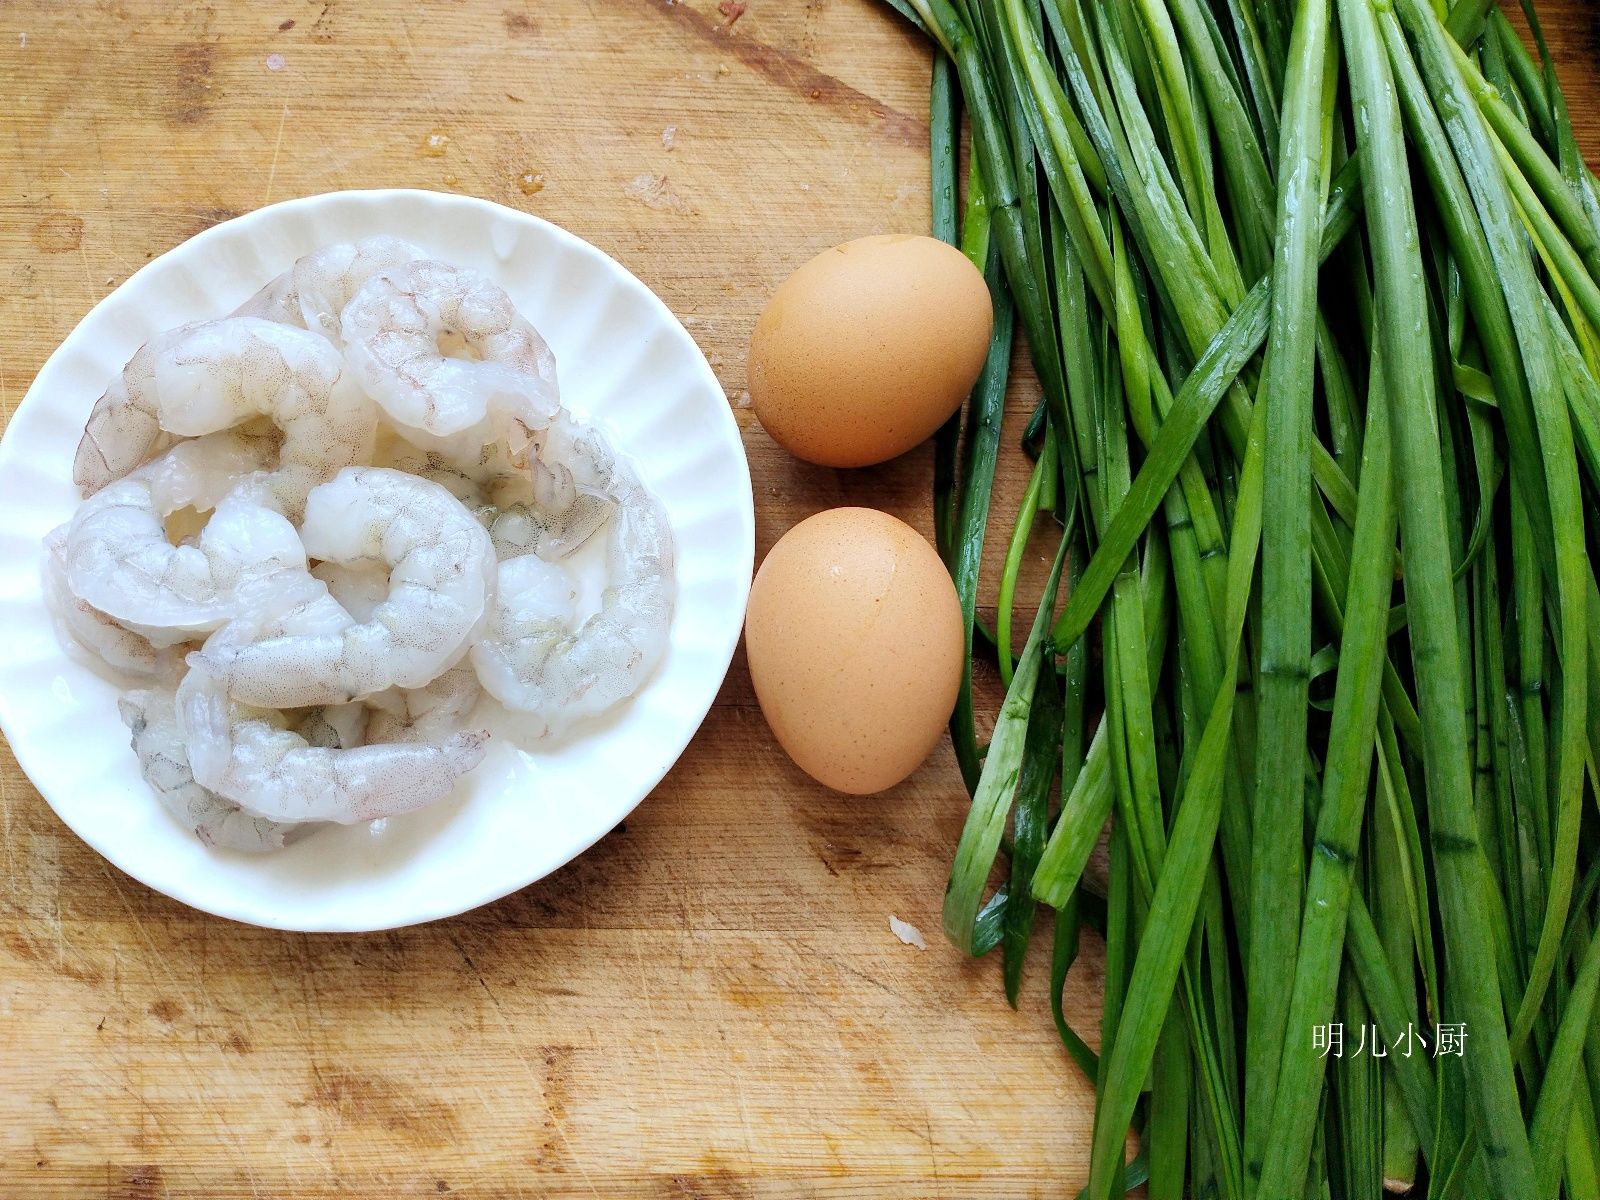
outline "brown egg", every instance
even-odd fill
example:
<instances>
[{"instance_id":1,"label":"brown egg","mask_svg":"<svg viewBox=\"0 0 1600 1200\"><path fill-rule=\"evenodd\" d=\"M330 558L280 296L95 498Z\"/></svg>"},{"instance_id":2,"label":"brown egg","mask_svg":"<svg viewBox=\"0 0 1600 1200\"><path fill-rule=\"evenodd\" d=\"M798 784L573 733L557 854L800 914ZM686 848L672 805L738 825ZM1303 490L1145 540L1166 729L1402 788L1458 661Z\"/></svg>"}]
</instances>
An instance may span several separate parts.
<instances>
[{"instance_id":1,"label":"brown egg","mask_svg":"<svg viewBox=\"0 0 1600 1200\"><path fill-rule=\"evenodd\" d=\"M960 406L982 369L992 330L992 305L984 277L959 250L927 236L879 235L849 242L826 251L800 267L779 286L756 324L748 361L749 390L756 415L772 437L797 457L829 467L856 467L887 461L929 438Z\"/></svg>"},{"instance_id":2,"label":"brown egg","mask_svg":"<svg viewBox=\"0 0 1600 1200\"><path fill-rule=\"evenodd\" d=\"M790 530L769 552L752 585L745 629L748 662L757 697L776 738L797 765L820 782L842 792L866 795L895 785L917 768L941 737L957 698L964 650L960 609L953 582L932 546L908 524L871 509L839 508L815 515Z\"/></svg>"}]
</instances>

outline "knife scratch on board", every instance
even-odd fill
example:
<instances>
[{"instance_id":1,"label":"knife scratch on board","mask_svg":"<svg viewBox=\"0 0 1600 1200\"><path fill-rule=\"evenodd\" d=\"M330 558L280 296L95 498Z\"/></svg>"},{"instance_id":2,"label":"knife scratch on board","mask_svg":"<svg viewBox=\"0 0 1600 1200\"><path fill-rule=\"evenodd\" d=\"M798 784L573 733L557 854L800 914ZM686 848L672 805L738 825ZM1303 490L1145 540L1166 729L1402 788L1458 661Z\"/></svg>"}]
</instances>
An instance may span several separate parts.
<instances>
[{"instance_id":1,"label":"knife scratch on board","mask_svg":"<svg viewBox=\"0 0 1600 1200\"><path fill-rule=\"evenodd\" d=\"M284 129L289 111L288 105L284 104L282 108L267 180L261 203L263 206L269 203L275 180Z\"/></svg>"}]
</instances>

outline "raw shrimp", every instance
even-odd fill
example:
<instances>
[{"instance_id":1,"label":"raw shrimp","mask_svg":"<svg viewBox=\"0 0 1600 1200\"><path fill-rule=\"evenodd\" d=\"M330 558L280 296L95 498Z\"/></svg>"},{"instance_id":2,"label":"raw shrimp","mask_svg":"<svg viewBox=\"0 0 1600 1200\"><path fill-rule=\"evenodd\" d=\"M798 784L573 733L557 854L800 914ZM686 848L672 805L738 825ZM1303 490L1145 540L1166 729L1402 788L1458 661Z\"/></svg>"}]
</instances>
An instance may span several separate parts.
<instances>
[{"instance_id":1,"label":"raw shrimp","mask_svg":"<svg viewBox=\"0 0 1600 1200\"><path fill-rule=\"evenodd\" d=\"M143 689L126 692L118 701L119 713L131 732L131 743L144 777L167 812L207 846L253 853L275 851L315 827L309 824L273 821L244 812L240 806L213 793L194 779L176 717L173 692L162 689Z\"/></svg>"},{"instance_id":2,"label":"raw shrimp","mask_svg":"<svg viewBox=\"0 0 1600 1200\"><path fill-rule=\"evenodd\" d=\"M604 526L616 504L599 483L606 476L602 465L593 461L589 445L573 435L584 428L562 409L532 444L532 453L516 463L498 442L474 450L468 459L456 459L437 450L422 450L404 444L393 449L390 461L399 469L437 481L470 508L489 532L500 560L534 553L552 561L567 557Z\"/></svg>"},{"instance_id":3,"label":"raw shrimp","mask_svg":"<svg viewBox=\"0 0 1600 1200\"><path fill-rule=\"evenodd\" d=\"M314 743L349 748L364 739L379 742L409 742L440 739L456 729L477 702L483 691L470 664L463 661L419 688L390 688L353 703L318 708L299 731ZM332 599L357 621L367 622L388 596L390 581L387 567L378 562L365 562L352 565L325 560L312 569L313 576L325 584ZM304 617L297 620L275 622L268 635L278 636L288 632L291 624L300 626L295 632L311 632ZM318 742L317 737L331 725L334 739ZM341 624L336 622L329 631L337 631Z\"/></svg>"},{"instance_id":4,"label":"raw shrimp","mask_svg":"<svg viewBox=\"0 0 1600 1200\"><path fill-rule=\"evenodd\" d=\"M536 555L547 560L557 560L567 557L603 527L612 514L614 506L607 498L583 495L574 505L557 514L535 504L517 503L504 507L484 506L476 511L489 533L498 558L502 561L526 555Z\"/></svg>"},{"instance_id":5,"label":"raw shrimp","mask_svg":"<svg viewBox=\"0 0 1600 1200\"><path fill-rule=\"evenodd\" d=\"M331 564L319 564L319 574L297 576L286 581L275 581L272 603L254 606L251 610L251 624L236 626L236 632L242 635L246 628L253 637L303 635L339 629L348 622L347 611L320 577L320 568ZM313 746L334 749L350 749L365 743L369 711L361 702L346 703L306 709L289 727ZM382 578L385 589L388 580L385 574Z\"/></svg>"},{"instance_id":6,"label":"raw shrimp","mask_svg":"<svg viewBox=\"0 0 1600 1200\"><path fill-rule=\"evenodd\" d=\"M371 277L342 312L347 361L360 384L413 441L461 460L490 442L501 441L516 459L559 410L554 359L542 337L518 312L506 292L480 273L425 258Z\"/></svg>"},{"instance_id":7,"label":"raw shrimp","mask_svg":"<svg viewBox=\"0 0 1600 1200\"><path fill-rule=\"evenodd\" d=\"M503 463L492 477L498 485L490 489L496 501L495 509L480 512L501 560L534 553L550 561L565 558L582 545L609 521L618 503L612 487L617 469L614 451L599 431L578 421L563 409L538 436L524 470Z\"/></svg>"},{"instance_id":8,"label":"raw shrimp","mask_svg":"<svg viewBox=\"0 0 1600 1200\"><path fill-rule=\"evenodd\" d=\"M606 711L638 690L664 654L672 608L672 538L664 511L623 458L617 457L597 430L571 423L565 435L597 466L597 481L616 502L606 545L606 579L600 609L575 628L571 602L547 564L535 557L514 558L500 564L495 602L486 635L472 647L471 658L485 689L508 707L534 715L544 723L537 737L561 734L574 720Z\"/></svg>"},{"instance_id":9,"label":"raw shrimp","mask_svg":"<svg viewBox=\"0 0 1600 1200\"><path fill-rule=\"evenodd\" d=\"M362 745L367 739L369 709L359 701L345 704L324 706L312 709L291 727L311 746L332 749L350 749Z\"/></svg>"},{"instance_id":10,"label":"raw shrimp","mask_svg":"<svg viewBox=\"0 0 1600 1200\"><path fill-rule=\"evenodd\" d=\"M369 741L391 743L436 742L444 739L461 726L481 697L483 690L470 663L463 661L423 687L411 689L390 689L369 697L362 703L369 711L365 733Z\"/></svg>"},{"instance_id":11,"label":"raw shrimp","mask_svg":"<svg viewBox=\"0 0 1600 1200\"><path fill-rule=\"evenodd\" d=\"M320 479L370 456L378 410L345 374L340 354L326 339L305 331L259 319L238 317L192 326L184 338L156 359L156 409L162 430L188 437L231 428L256 417L268 417L283 434L280 466L301 469Z\"/></svg>"},{"instance_id":12,"label":"raw shrimp","mask_svg":"<svg viewBox=\"0 0 1600 1200\"><path fill-rule=\"evenodd\" d=\"M116 671L129 676L143 677L159 675L168 665L169 656L140 634L126 628L71 593L65 557L67 525L50 532L45 539L44 592L46 603L65 639L91 652Z\"/></svg>"},{"instance_id":13,"label":"raw shrimp","mask_svg":"<svg viewBox=\"0 0 1600 1200\"><path fill-rule=\"evenodd\" d=\"M309 493L300 537L307 555L347 565L377 564L388 570L388 596L363 621L342 612L331 627L207 645L204 655L238 701L275 708L341 703L392 687L423 687L459 659L482 625L494 577L495 555L486 533L464 506L439 485L388 468L350 467Z\"/></svg>"},{"instance_id":14,"label":"raw shrimp","mask_svg":"<svg viewBox=\"0 0 1600 1200\"><path fill-rule=\"evenodd\" d=\"M256 417L269 417L282 433L281 464L322 478L370 454L378 410L343 373L342 357L327 340L305 331L253 318L233 318L189 325L151 340L134 358L92 411L75 458L74 479L89 496L155 456L174 436L189 437L230 429Z\"/></svg>"},{"instance_id":15,"label":"raw shrimp","mask_svg":"<svg viewBox=\"0 0 1600 1200\"><path fill-rule=\"evenodd\" d=\"M310 573L324 583L333 599L356 621L364 622L371 619L373 613L388 596L390 583L387 565L376 561L350 563L323 561L315 565Z\"/></svg>"},{"instance_id":16,"label":"raw shrimp","mask_svg":"<svg viewBox=\"0 0 1600 1200\"><path fill-rule=\"evenodd\" d=\"M177 695L178 718L196 781L255 815L276 821L329 821L350 825L413 811L448 795L458 779L482 761L488 736L485 730L457 732L434 743L372 743L349 749L316 746L285 726L282 713L246 705L229 696L223 678L212 669L219 648L240 633L233 626L215 634L206 652L193 654Z\"/></svg>"},{"instance_id":17,"label":"raw shrimp","mask_svg":"<svg viewBox=\"0 0 1600 1200\"><path fill-rule=\"evenodd\" d=\"M127 474L169 446L173 439L161 429L157 412L156 364L195 326L187 325L156 335L140 348L96 403L87 422L74 460L74 481L86 497Z\"/></svg>"},{"instance_id":18,"label":"raw shrimp","mask_svg":"<svg viewBox=\"0 0 1600 1200\"><path fill-rule=\"evenodd\" d=\"M389 688L358 701L315 708L293 728L313 745L349 749L366 741L408 743L422 741L440 741L459 728L482 695L482 688L469 662L463 661L421 688ZM387 592L387 573L375 572L379 594L373 599L370 579L360 572L342 568L348 575L327 577L331 594L357 619L365 620ZM323 578L322 568L331 564L320 564L316 574ZM282 633L281 623L272 632Z\"/></svg>"},{"instance_id":19,"label":"raw shrimp","mask_svg":"<svg viewBox=\"0 0 1600 1200\"><path fill-rule=\"evenodd\" d=\"M402 742L438 738L457 727L483 693L471 665L463 661L420 688L390 688L367 697L362 701L340 707L358 709L369 722L369 740ZM381 563L346 564L321 561L311 573L326 584L333 599L356 621L367 621L388 596L390 581L387 568ZM332 706L316 710L324 713L334 711Z\"/></svg>"},{"instance_id":20,"label":"raw shrimp","mask_svg":"<svg viewBox=\"0 0 1600 1200\"><path fill-rule=\"evenodd\" d=\"M533 443L534 453L517 463L499 442L473 448L463 457L455 457L438 449L422 449L394 435L384 443L378 462L439 483L470 508L489 532L500 560L533 553L554 561L568 556L605 525L616 503L602 491L598 482L604 475L604 465L593 461L588 446L573 434L583 428L562 409ZM380 436L393 433L387 423L380 428Z\"/></svg>"},{"instance_id":21,"label":"raw shrimp","mask_svg":"<svg viewBox=\"0 0 1600 1200\"><path fill-rule=\"evenodd\" d=\"M62 553L69 590L76 599L157 642L170 644L218 627L239 612L238 588L249 582L305 569L306 561L298 533L284 515L261 501L253 488L237 486L235 479L259 468L265 454L259 441L225 432L182 443L86 500L66 529ZM165 518L186 507L213 512L193 544L174 545L167 537Z\"/></svg>"},{"instance_id":22,"label":"raw shrimp","mask_svg":"<svg viewBox=\"0 0 1600 1200\"><path fill-rule=\"evenodd\" d=\"M337 344L343 344L341 314L352 298L372 276L423 256L421 249L407 242L384 234L353 241L329 245L298 259L290 269L278 276L237 309L232 315L256 317L320 333Z\"/></svg>"},{"instance_id":23,"label":"raw shrimp","mask_svg":"<svg viewBox=\"0 0 1600 1200\"><path fill-rule=\"evenodd\" d=\"M389 467L436 483L448 491L470 510L476 513L492 504L491 494L499 478L499 467L493 447L476 448L467 459L457 462L438 449L424 449L406 440L391 422L380 422L378 445L372 465Z\"/></svg>"}]
</instances>

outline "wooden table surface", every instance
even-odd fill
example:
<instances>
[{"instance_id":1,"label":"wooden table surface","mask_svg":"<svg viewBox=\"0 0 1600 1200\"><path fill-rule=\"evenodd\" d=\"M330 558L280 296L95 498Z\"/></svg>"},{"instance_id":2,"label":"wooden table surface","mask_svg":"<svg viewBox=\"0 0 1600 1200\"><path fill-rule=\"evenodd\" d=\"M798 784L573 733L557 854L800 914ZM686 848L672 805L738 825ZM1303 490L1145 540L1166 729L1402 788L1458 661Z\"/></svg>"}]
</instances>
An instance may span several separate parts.
<instances>
[{"instance_id":1,"label":"wooden table surface","mask_svg":"<svg viewBox=\"0 0 1600 1200\"><path fill-rule=\"evenodd\" d=\"M696 742L625 826L551 878L472 914L409 930L358 937L281 934L194 913L118 873L70 834L0 750L0 1198L524 1197L1060 1196L1082 1183L1092 1097L1057 1047L1037 958L1018 1013L1003 1004L995 962L966 963L937 936L940 896L965 804L947 747L900 789L867 801L826 794L790 765L766 733L740 656ZM92 305L141 264L209 225L272 201L339 188L404 185L476 194L550 218L613 254L663 296L708 353L740 422L756 488L758 556L803 515L846 502L882 507L928 530L928 449L877 469L844 473L801 465L777 450L745 408L744 347L770 287L815 251L855 235L927 228L925 48L873 0L443 0L391 5L325 0L238 3L12 0L0 8L0 75L6 100L0 161L0 411L8 417L46 356ZM1544 8L1588 146L1599 144L1592 32L1584 0L1549 1ZM1086 1033L1097 1025L1097 952L1091 936L1069 986L1068 1010ZM925 953L890 934L891 913L928 933ZM999 506L1013 509L1021 484L1012 462L1001 472ZM1011 412L1030 410L1036 390L1022 371Z\"/></svg>"}]
</instances>

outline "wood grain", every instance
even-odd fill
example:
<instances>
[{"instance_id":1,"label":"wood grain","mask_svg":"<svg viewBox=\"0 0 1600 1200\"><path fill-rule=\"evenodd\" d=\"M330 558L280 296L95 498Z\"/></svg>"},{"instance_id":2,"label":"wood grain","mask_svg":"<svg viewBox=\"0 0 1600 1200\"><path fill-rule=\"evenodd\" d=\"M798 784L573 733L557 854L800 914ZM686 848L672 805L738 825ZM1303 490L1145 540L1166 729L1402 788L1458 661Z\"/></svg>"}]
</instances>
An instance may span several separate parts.
<instances>
[{"instance_id":1,"label":"wood grain","mask_svg":"<svg viewBox=\"0 0 1600 1200\"><path fill-rule=\"evenodd\" d=\"M192 912L119 874L64 830L8 754L0 751L0 1196L119 1200L334 1197L1024 1197L1071 1194L1085 1175L1091 1097L1056 1046L1036 959L1018 1013L1001 1000L995 963L965 963L936 936L942 886L965 806L947 749L888 796L846 801L808 783L771 743L739 658L698 740L628 824L554 877L464 918L366 937L297 936L245 928ZM737 19L713 0L433 0L396 6L313 0L246 4L15 0L0 9L0 67L9 113L0 146L0 411L8 416L48 353L97 300L143 263L208 225L277 199L346 187L416 186L478 194L555 220L616 256L666 299L706 350L740 422L757 489L758 554L802 516L840 503L870 504L928 528L926 448L878 469L845 473L804 466L778 451L742 405L747 334L771 286L816 251L855 235L926 228L926 50L871 0L751 0ZM1549 2L1549 31L1566 68L1586 146L1600 144L1589 9ZM1092 944L1069 984L1068 1011L1086 1033L1097 1025L1097 955ZM901 945L887 929L892 912L930 935L926 953ZM1013 426L1037 399L1030 374L1019 369L1010 408ZM1009 455L996 503L1012 511L1023 483Z\"/></svg>"},{"instance_id":2,"label":"wood grain","mask_svg":"<svg viewBox=\"0 0 1600 1200\"><path fill-rule=\"evenodd\" d=\"M946 753L894 794L866 802L827 795L792 768L770 740L739 661L695 745L623 829L546 882L464 918L370 938L295 936L249 929L191 912L110 869L61 826L6 753L0 769L0 1195L11 1198L579 1196L1044 1196L1082 1175L1087 1096L1056 1047L1037 963L1020 1014L1005 1007L993 963L965 964L937 937L939 896L964 805ZM877 3L755 0L732 28L715 3L352 3L172 4L125 2L78 8L31 1L0 10L0 66L10 113L0 145L0 405L9 413L44 359L91 305L141 264L206 226L273 200L348 186L419 186L477 194L551 218L621 259L683 316L728 388L757 479L760 552L802 515L839 503L874 503L927 528L928 454L855 475L804 467L778 451L740 405L747 334L771 286L812 253L853 235L926 228L926 53ZM928 933L927 953L901 945L887 927L892 912ZM1093 963L1071 993L1080 1023L1094 1025Z\"/></svg>"}]
</instances>

